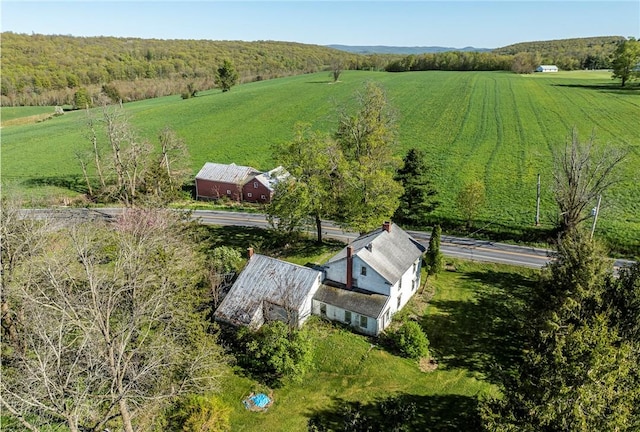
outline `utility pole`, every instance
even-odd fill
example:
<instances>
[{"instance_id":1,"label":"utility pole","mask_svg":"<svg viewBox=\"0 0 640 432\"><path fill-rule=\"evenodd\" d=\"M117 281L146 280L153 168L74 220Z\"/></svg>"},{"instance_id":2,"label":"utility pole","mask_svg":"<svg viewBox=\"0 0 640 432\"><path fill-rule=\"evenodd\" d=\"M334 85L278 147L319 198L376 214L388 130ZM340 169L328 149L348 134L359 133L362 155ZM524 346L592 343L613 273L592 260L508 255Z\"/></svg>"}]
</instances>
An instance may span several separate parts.
<instances>
[{"instance_id":1,"label":"utility pole","mask_svg":"<svg viewBox=\"0 0 640 432\"><path fill-rule=\"evenodd\" d=\"M599 195L598 198L597 205L594 210L593 214L593 218L594 216L590 237L590 239L592 239L594 234L595 229L598 216L601 202L601 195Z\"/></svg>"},{"instance_id":2,"label":"utility pole","mask_svg":"<svg viewBox=\"0 0 640 432\"><path fill-rule=\"evenodd\" d=\"M537 199L536 208L535 225L538 226L540 225L540 196L541 186L540 175L538 172L537 179Z\"/></svg>"}]
</instances>

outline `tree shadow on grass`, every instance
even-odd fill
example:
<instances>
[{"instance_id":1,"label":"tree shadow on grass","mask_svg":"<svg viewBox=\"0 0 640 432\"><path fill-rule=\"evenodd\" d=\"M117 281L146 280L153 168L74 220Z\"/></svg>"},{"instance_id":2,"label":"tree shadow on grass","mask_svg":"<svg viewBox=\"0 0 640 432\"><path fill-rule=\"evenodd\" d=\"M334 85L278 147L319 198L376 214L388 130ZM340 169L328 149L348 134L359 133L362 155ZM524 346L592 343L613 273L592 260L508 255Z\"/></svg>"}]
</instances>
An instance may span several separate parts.
<instances>
[{"instance_id":1,"label":"tree shadow on grass","mask_svg":"<svg viewBox=\"0 0 640 432\"><path fill-rule=\"evenodd\" d=\"M640 94L640 85L627 84L627 86L623 87L620 86L620 83L612 83L610 84L553 84L553 86L575 88L580 88L615 94L628 94L635 95Z\"/></svg>"},{"instance_id":2,"label":"tree shadow on grass","mask_svg":"<svg viewBox=\"0 0 640 432\"><path fill-rule=\"evenodd\" d=\"M87 187L83 178L78 175L69 175L65 176L55 176L31 178L24 181L23 184L28 187L34 188L46 186L53 186L68 189L75 192L82 193L87 193Z\"/></svg>"},{"instance_id":3,"label":"tree shadow on grass","mask_svg":"<svg viewBox=\"0 0 640 432\"><path fill-rule=\"evenodd\" d=\"M381 398L369 403L362 403L355 401L346 401L340 398L334 398L329 408L309 412L309 430L324 431L347 432L368 431L375 432L402 431L455 432L459 431L472 432L481 430L477 407L479 402L476 397L457 395L435 395L429 396L405 394L401 394L391 397Z\"/></svg>"},{"instance_id":4,"label":"tree shadow on grass","mask_svg":"<svg viewBox=\"0 0 640 432\"><path fill-rule=\"evenodd\" d=\"M303 236L296 238L286 237L272 230L253 227L231 226L203 226L194 227L198 240L205 250L211 250L217 247L225 246L244 251L251 246L255 252L279 258L285 258L293 256L314 256L319 255L329 250L338 249L345 245L339 241L329 240L319 244L309 237Z\"/></svg>"},{"instance_id":5,"label":"tree shadow on grass","mask_svg":"<svg viewBox=\"0 0 640 432\"><path fill-rule=\"evenodd\" d=\"M517 274L496 271L466 273L459 289L473 290L475 294L471 301L431 300L430 305L438 309L436 313L423 316L421 323L429 339L432 355L442 364L449 368L459 368L466 369L481 378L497 384L502 382L506 374L512 374L521 362L525 333L525 307L527 299L536 281Z\"/></svg>"}]
</instances>

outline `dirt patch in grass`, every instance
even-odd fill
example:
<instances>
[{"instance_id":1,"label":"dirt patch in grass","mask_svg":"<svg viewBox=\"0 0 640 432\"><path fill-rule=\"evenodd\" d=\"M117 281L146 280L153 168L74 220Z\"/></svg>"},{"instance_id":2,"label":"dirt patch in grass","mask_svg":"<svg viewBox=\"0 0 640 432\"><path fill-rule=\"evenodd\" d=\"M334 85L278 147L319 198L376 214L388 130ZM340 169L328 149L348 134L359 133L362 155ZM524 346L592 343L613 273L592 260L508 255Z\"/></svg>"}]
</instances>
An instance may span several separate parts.
<instances>
[{"instance_id":1,"label":"dirt patch in grass","mask_svg":"<svg viewBox=\"0 0 640 432\"><path fill-rule=\"evenodd\" d=\"M423 372L431 372L435 371L438 367L438 364L436 360L432 358L431 358L424 357L420 359L419 364L419 369Z\"/></svg>"}]
</instances>

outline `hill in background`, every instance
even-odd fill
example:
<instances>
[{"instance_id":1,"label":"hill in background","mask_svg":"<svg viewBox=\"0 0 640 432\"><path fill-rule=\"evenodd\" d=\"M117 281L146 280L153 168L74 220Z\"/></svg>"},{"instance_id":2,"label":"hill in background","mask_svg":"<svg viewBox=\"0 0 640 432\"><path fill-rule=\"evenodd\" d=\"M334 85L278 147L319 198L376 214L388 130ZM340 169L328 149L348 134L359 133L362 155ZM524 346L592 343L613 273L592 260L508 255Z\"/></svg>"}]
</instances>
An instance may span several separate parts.
<instances>
[{"instance_id":1,"label":"hill in background","mask_svg":"<svg viewBox=\"0 0 640 432\"><path fill-rule=\"evenodd\" d=\"M467 52L489 52L493 49L485 48L480 48L470 47L458 48L434 46L416 46L412 47L392 46L385 46L381 45L371 46L362 46L340 45L335 44L333 45L327 45L327 47L351 53L362 54L399 54L404 55L413 54L436 53L450 52L454 51Z\"/></svg>"}]
</instances>

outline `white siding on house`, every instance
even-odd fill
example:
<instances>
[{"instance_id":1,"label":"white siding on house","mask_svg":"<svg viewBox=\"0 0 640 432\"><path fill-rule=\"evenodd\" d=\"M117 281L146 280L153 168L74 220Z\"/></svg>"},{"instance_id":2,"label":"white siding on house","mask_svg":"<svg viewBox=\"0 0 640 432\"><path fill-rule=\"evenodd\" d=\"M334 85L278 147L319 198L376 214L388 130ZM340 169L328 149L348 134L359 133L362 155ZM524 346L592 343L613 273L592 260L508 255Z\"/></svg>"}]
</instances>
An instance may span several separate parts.
<instances>
[{"instance_id":1,"label":"white siding on house","mask_svg":"<svg viewBox=\"0 0 640 432\"><path fill-rule=\"evenodd\" d=\"M384 329L379 329L378 321L375 317L370 317L350 311L351 317L351 322L345 322L345 310L333 305L314 300L312 310L313 314L317 315L330 320L341 322L352 327L356 331L369 335L376 335ZM367 324L364 328L361 324L364 316ZM321 309L326 310L326 314L321 314Z\"/></svg>"}]
</instances>

